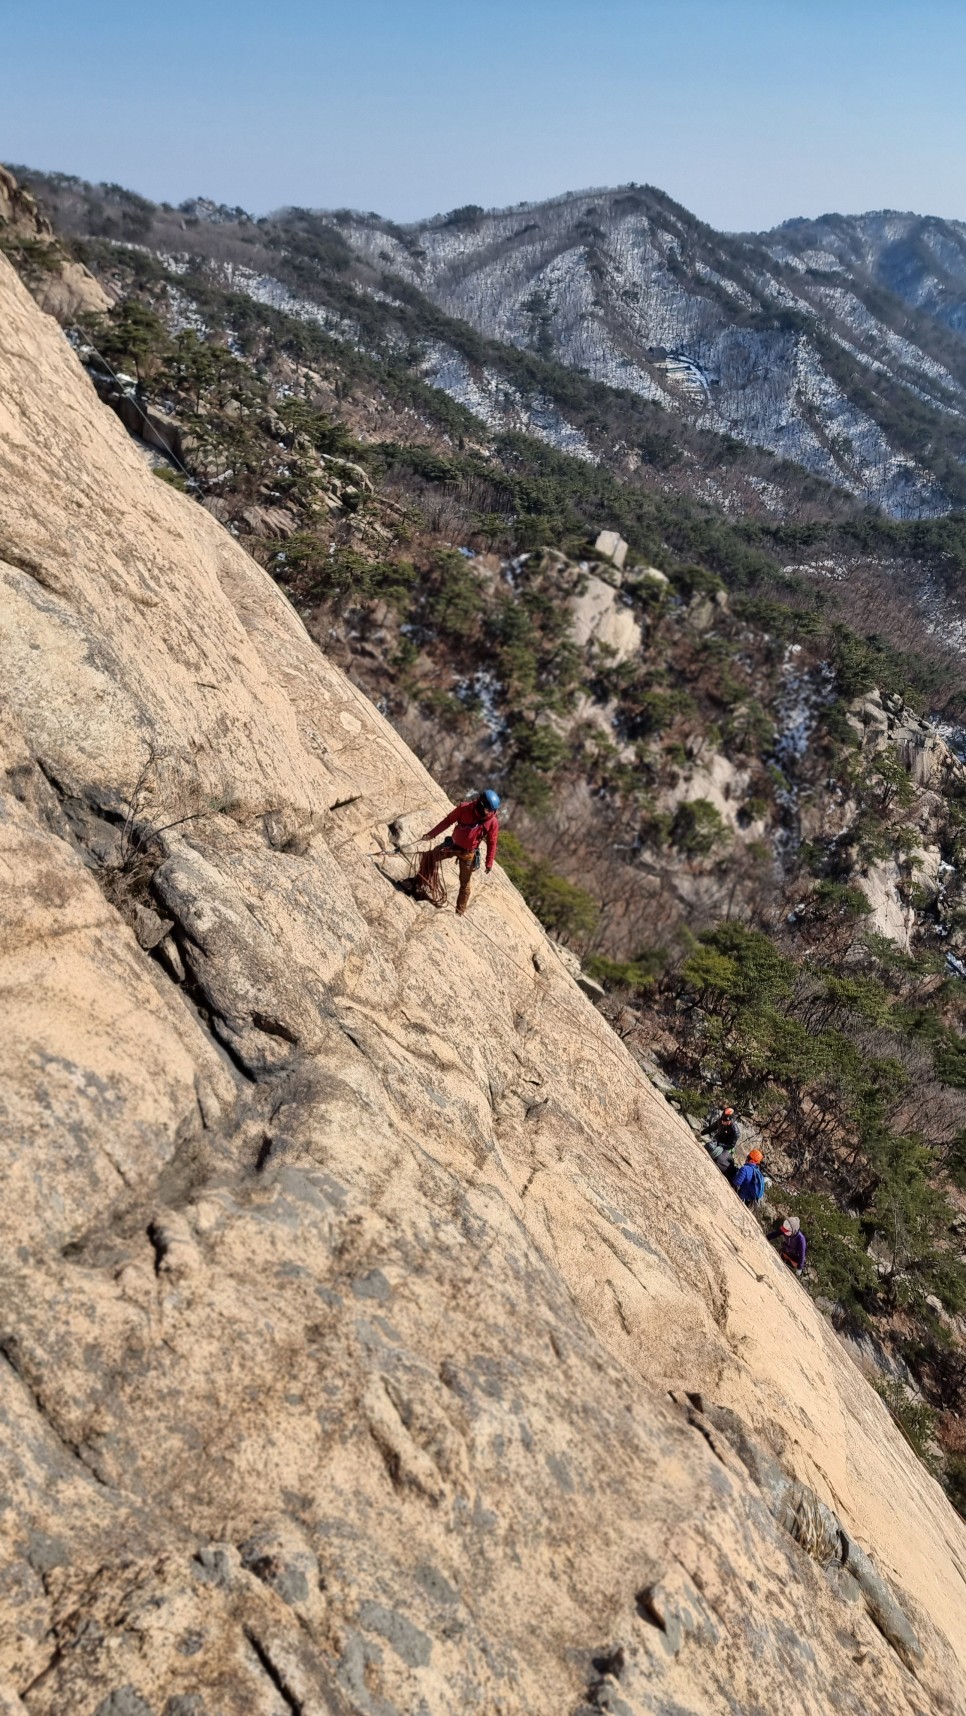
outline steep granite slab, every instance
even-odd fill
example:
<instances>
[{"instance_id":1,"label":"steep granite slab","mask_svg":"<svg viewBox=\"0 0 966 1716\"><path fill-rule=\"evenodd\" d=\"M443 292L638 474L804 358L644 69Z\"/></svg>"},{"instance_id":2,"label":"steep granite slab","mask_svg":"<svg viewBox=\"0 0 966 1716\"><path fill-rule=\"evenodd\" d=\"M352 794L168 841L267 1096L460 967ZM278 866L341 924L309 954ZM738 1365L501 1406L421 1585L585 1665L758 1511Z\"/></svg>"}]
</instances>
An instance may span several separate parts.
<instances>
[{"instance_id":1,"label":"steep granite slab","mask_svg":"<svg viewBox=\"0 0 966 1716\"><path fill-rule=\"evenodd\" d=\"M157 481L94 393L59 332L0 264L0 532L4 902L0 968L6 1149L0 1286L1 1706L42 1716L234 1716L256 1712L646 1712L964 1712L966 1530L753 1221L564 970L532 915L502 876L481 887L465 920L414 902L393 885L407 865L395 852L440 813L441 793L385 721L313 645L281 593L206 513Z\"/></svg>"}]
</instances>

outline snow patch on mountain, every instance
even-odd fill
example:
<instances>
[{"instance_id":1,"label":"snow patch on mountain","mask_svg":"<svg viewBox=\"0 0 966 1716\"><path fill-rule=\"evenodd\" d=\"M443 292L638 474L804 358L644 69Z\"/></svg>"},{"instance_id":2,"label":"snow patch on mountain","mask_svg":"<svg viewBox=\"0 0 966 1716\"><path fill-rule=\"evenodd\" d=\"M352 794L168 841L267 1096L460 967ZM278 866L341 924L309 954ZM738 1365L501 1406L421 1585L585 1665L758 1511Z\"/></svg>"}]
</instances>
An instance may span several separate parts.
<instances>
[{"instance_id":1,"label":"snow patch on mountain","mask_svg":"<svg viewBox=\"0 0 966 1716\"><path fill-rule=\"evenodd\" d=\"M559 450L597 464L597 458L582 432L566 420L550 399L537 395L527 397L500 375L487 369L473 370L463 355L441 341L426 347L420 366L423 377L431 385L440 389L479 418L491 430L518 429L534 435Z\"/></svg>"},{"instance_id":2,"label":"snow patch on mountain","mask_svg":"<svg viewBox=\"0 0 966 1716\"><path fill-rule=\"evenodd\" d=\"M314 322L336 337L360 350L366 349L358 324L351 318L342 316L311 299L297 294L276 278L231 262L220 264L218 271L223 281L230 289L243 293L255 301L302 320Z\"/></svg>"}]
</instances>

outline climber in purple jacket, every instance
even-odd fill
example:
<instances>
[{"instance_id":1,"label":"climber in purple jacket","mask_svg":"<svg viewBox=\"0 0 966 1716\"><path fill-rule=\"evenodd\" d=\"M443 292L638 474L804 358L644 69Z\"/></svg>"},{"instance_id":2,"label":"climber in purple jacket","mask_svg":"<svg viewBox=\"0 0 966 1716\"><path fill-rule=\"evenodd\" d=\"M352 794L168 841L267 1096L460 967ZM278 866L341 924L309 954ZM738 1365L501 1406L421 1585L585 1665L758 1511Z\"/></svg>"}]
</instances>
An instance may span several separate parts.
<instances>
[{"instance_id":1,"label":"climber in purple jacket","mask_svg":"<svg viewBox=\"0 0 966 1716\"><path fill-rule=\"evenodd\" d=\"M777 1243L779 1254L796 1276L801 1277L804 1268L807 1246L806 1238L801 1229L799 1218L790 1215L766 1234L771 1243Z\"/></svg>"}]
</instances>

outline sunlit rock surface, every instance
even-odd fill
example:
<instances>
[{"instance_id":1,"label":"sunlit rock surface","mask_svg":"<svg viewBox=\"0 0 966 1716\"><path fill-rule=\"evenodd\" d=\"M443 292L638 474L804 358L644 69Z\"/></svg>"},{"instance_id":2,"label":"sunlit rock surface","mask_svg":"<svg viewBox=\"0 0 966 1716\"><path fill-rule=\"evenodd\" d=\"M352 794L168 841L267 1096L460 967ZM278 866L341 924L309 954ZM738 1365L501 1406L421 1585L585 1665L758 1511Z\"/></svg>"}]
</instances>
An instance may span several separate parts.
<instances>
[{"instance_id":1,"label":"sunlit rock surface","mask_svg":"<svg viewBox=\"0 0 966 1716\"><path fill-rule=\"evenodd\" d=\"M966 1530L797 1282L783 1271L754 1221L576 985L505 878L478 887L465 920L407 897L405 848L443 809L441 792L377 712L315 648L280 592L205 511L159 482L98 399L61 334L0 262L0 756L3 1195L0 1271L0 1710L59 1716L272 1716L289 1711L559 1716L563 1712L964 1712Z\"/></svg>"}]
</instances>

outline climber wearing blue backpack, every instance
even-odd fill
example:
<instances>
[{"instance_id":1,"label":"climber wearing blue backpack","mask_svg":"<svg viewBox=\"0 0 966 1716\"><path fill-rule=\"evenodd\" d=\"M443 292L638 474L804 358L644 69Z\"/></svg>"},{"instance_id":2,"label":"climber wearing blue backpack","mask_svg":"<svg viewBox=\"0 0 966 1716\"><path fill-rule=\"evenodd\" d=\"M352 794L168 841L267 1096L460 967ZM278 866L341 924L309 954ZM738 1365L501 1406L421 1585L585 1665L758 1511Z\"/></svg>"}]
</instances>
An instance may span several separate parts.
<instances>
[{"instance_id":1,"label":"climber wearing blue backpack","mask_svg":"<svg viewBox=\"0 0 966 1716\"><path fill-rule=\"evenodd\" d=\"M763 1159L761 1151L754 1149L749 1152L747 1160L737 1173L732 1183L738 1195L745 1204L750 1207L760 1202L764 1195L765 1189L764 1175L761 1165Z\"/></svg>"}]
</instances>

